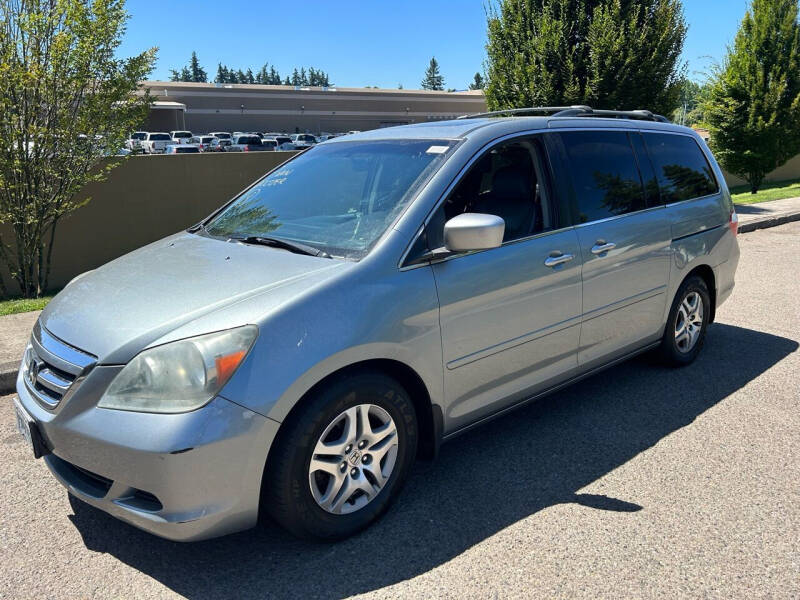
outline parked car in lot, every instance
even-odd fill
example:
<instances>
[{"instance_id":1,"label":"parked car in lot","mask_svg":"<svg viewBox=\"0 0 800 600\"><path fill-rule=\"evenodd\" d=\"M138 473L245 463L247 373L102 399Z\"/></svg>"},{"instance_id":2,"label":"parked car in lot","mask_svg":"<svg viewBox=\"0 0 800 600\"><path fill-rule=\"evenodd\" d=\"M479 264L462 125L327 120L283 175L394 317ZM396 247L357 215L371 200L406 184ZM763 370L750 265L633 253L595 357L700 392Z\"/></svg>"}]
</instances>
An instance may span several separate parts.
<instances>
[{"instance_id":1,"label":"parked car in lot","mask_svg":"<svg viewBox=\"0 0 800 600\"><path fill-rule=\"evenodd\" d=\"M203 135L199 136L193 136L190 141L191 144L199 147L201 151L208 151L211 149L211 145L214 139L214 136L208 135Z\"/></svg>"},{"instance_id":2,"label":"parked car in lot","mask_svg":"<svg viewBox=\"0 0 800 600\"><path fill-rule=\"evenodd\" d=\"M226 148L226 152L249 152L258 151L273 150L274 148L263 146L260 136L248 134L243 134L234 137L230 146Z\"/></svg>"},{"instance_id":3,"label":"parked car in lot","mask_svg":"<svg viewBox=\"0 0 800 600\"><path fill-rule=\"evenodd\" d=\"M293 134L289 137L297 149L304 149L312 146L318 143L314 135L308 134Z\"/></svg>"},{"instance_id":4,"label":"parked car in lot","mask_svg":"<svg viewBox=\"0 0 800 600\"><path fill-rule=\"evenodd\" d=\"M193 135L191 131L171 131L170 136L174 143L181 144L186 144L191 143L191 139Z\"/></svg>"},{"instance_id":5,"label":"parked car in lot","mask_svg":"<svg viewBox=\"0 0 800 600\"><path fill-rule=\"evenodd\" d=\"M163 153L168 145L173 144L173 140L168 133L160 132L151 132L147 134L146 138L140 141L140 145L143 152L147 154L156 154Z\"/></svg>"},{"instance_id":6,"label":"parked car in lot","mask_svg":"<svg viewBox=\"0 0 800 600\"><path fill-rule=\"evenodd\" d=\"M189 144L171 144L166 147L165 154L195 154L202 153L200 149L197 145Z\"/></svg>"},{"instance_id":7,"label":"parked car in lot","mask_svg":"<svg viewBox=\"0 0 800 600\"><path fill-rule=\"evenodd\" d=\"M296 149L289 136L272 136L268 135L261 139L263 141L267 140L271 140L275 142L276 146L275 150L286 151L291 151Z\"/></svg>"},{"instance_id":8,"label":"parked car in lot","mask_svg":"<svg viewBox=\"0 0 800 600\"><path fill-rule=\"evenodd\" d=\"M146 140L148 132L142 131L138 131L133 133L132 133L130 137L125 141L124 146L126 149L132 152L136 152L141 150L141 141Z\"/></svg>"},{"instance_id":9,"label":"parked car in lot","mask_svg":"<svg viewBox=\"0 0 800 600\"><path fill-rule=\"evenodd\" d=\"M265 150L269 150L276 151L278 148L278 144L276 140L268 138L262 138L261 143L264 149Z\"/></svg>"},{"instance_id":10,"label":"parked car in lot","mask_svg":"<svg viewBox=\"0 0 800 600\"><path fill-rule=\"evenodd\" d=\"M227 150L232 144L231 139L221 139L215 137L210 144L208 151L213 152L223 152Z\"/></svg>"},{"instance_id":11,"label":"parked car in lot","mask_svg":"<svg viewBox=\"0 0 800 600\"><path fill-rule=\"evenodd\" d=\"M211 132L208 134L219 139L230 140L232 139L232 136L230 132Z\"/></svg>"},{"instance_id":12,"label":"parked car in lot","mask_svg":"<svg viewBox=\"0 0 800 600\"><path fill-rule=\"evenodd\" d=\"M668 365L685 366L697 358L718 307L731 295L738 259L737 218L723 174L698 134L644 111L602 111L571 107L518 111L513 119L491 113L457 121L401 126L334 139L290 158L200 223L76 278L48 304L38 319L18 375L17 426L54 475L74 496L142 529L173 540L198 540L254 526L261 512L299 536L331 540L351 535L377 519L397 496L417 456L434 457L439 444L483 422L644 351L657 350ZM690 390L694 380L675 371L675 386Z\"/></svg>"}]
</instances>

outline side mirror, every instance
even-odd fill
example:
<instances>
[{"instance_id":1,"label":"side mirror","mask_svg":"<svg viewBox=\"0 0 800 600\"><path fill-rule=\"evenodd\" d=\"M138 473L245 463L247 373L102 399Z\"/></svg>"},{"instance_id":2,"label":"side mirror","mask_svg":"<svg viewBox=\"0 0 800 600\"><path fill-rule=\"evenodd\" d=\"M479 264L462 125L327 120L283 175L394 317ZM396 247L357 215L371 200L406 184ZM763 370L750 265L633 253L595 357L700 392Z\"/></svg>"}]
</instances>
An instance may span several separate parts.
<instances>
[{"instance_id":1,"label":"side mirror","mask_svg":"<svg viewBox=\"0 0 800 600\"><path fill-rule=\"evenodd\" d=\"M452 252L483 250L499 247L502 243L505 229L505 221L500 217L495 215L476 213L463 213L447 221L444 227L444 241L446 249Z\"/></svg>"}]
</instances>

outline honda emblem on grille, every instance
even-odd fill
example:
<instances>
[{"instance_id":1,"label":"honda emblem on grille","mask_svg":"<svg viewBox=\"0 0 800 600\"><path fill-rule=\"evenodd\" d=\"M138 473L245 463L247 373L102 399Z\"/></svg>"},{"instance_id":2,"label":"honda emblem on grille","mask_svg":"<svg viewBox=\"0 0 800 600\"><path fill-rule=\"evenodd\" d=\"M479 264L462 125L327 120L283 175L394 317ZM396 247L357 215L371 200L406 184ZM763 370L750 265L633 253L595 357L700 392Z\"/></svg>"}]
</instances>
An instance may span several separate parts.
<instances>
[{"instance_id":1,"label":"honda emblem on grille","mask_svg":"<svg viewBox=\"0 0 800 600\"><path fill-rule=\"evenodd\" d=\"M36 358L33 354L31 354L28 366L28 370L31 381L36 381L39 373L42 367L43 363Z\"/></svg>"}]
</instances>

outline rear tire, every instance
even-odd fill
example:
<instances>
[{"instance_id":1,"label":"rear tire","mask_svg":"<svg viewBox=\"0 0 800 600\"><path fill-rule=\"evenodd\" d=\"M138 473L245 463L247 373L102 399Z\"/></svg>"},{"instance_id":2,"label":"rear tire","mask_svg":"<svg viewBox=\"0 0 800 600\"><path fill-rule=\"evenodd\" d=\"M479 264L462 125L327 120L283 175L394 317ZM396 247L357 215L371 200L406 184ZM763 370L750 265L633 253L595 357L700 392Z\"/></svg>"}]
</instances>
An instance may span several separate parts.
<instances>
[{"instance_id":1,"label":"rear tire","mask_svg":"<svg viewBox=\"0 0 800 600\"><path fill-rule=\"evenodd\" d=\"M367 527L386 511L401 489L416 455L418 436L417 420L413 404L405 389L391 378L379 373L363 373L337 378L314 393L284 424L268 460L262 486L261 509L297 537L331 541L346 538Z\"/></svg>"},{"instance_id":2,"label":"rear tire","mask_svg":"<svg viewBox=\"0 0 800 600\"><path fill-rule=\"evenodd\" d=\"M712 306L706 282L700 276L690 276L682 283L676 295L670 310L660 349L661 356L668 365L676 367L686 366L694 361L702 348L708 326Z\"/></svg>"}]
</instances>

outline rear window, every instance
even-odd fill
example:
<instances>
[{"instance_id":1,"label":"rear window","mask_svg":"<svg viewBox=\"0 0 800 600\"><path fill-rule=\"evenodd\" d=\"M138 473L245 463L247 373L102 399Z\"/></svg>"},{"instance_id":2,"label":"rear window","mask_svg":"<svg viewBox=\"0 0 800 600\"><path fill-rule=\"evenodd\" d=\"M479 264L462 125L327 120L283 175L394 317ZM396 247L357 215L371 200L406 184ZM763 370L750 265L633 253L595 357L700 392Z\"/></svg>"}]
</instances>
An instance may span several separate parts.
<instances>
[{"instance_id":1,"label":"rear window","mask_svg":"<svg viewBox=\"0 0 800 600\"><path fill-rule=\"evenodd\" d=\"M138 133L134 133L131 137L131 139L139 140L143 140L146 139L147 135L146 133L140 132Z\"/></svg>"},{"instance_id":2,"label":"rear window","mask_svg":"<svg viewBox=\"0 0 800 600\"><path fill-rule=\"evenodd\" d=\"M277 142L273 140L263 140L262 143L262 145L269 147L275 147L277 146Z\"/></svg>"},{"instance_id":3,"label":"rear window","mask_svg":"<svg viewBox=\"0 0 800 600\"><path fill-rule=\"evenodd\" d=\"M198 153L199 151L200 150L196 147L192 146L182 146L184 147L179 147L174 150L178 153Z\"/></svg>"},{"instance_id":4,"label":"rear window","mask_svg":"<svg viewBox=\"0 0 800 600\"><path fill-rule=\"evenodd\" d=\"M171 139L169 135L167 134L151 134L150 136L150 140L153 141L164 141L169 140Z\"/></svg>"},{"instance_id":5,"label":"rear window","mask_svg":"<svg viewBox=\"0 0 800 600\"><path fill-rule=\"evenodd\" d=\"M175 138L187 138L192 137L192 136L191 132L175 132L174 135Z\"/></svg>"},{"instance_id":6,"label":"rear window","mask_svg":"<svg viewBox=\"0 0 800 600\"><path fill-rule=\"evenodd\" d=\"M671 203L706 196L718 192L718 186L712 170L702 151L695 140L689 136L655 133L643 133L657 177L661 193L662 203Z\"/></svg>"},{"instance_id":7,"label":"rear window","mask_svg":"<svg viewBox=\"0 0 800 600\"><path fill-rule=\"evenodd\" d=\"M230 139L231 137L232 136L228 133L224 133L222 132L215 134L216 135L214 136L220 139Z\"/></svg>"},{"instance_id":8,"label":"rear window","mask_svg":"<svg viewBox=\"0 0 800 600\"><path fill-rule=\"evenodd\" d=\"M237 143L239 144L256 145L260 145L261 141L259 137L255 136L242 136L238 138Z\"/></svg>"},{"instance_id":9,"label":"rear window","mask_svg":"<svg viewBox=\"0 0 800 600\"><path fill-rule=\"evenodd\" d=\"M210 136L205 136L201 138L200 138L202 143L210 143L214 138Z\"/></svg>"},{"instance_id":10,"label":"rear window","mask_svg":"<svg viewBox=\"0 0 800 600\"><path fill-rule=\"evenodd\" d=\"M291 143L291 139L287 137L280 137L276 138L276 140L279 144L290 143Z\"/></svg>"},{"instance_id":11,"label":"rear window","mask_svg":"<svg viewBox=\"0 0 800 600\"><path fill-rule=\"evenodd\" d=\"M580 131L561 133L577 205L577 219L580 224L645 209L644 191L636 161L627 132L593 131Z\"/></svg>"}]
</instances>

